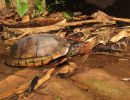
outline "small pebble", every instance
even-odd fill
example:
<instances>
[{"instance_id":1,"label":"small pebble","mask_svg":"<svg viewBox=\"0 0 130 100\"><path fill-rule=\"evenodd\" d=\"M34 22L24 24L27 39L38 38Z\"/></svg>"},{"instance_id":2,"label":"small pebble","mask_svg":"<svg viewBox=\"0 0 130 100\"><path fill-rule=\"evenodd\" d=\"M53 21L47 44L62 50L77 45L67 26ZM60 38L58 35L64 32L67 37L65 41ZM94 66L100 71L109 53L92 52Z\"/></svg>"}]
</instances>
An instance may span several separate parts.
<instances>
[{"instance_id":1,"label":"small pebble","mask_svg":"<svg viewBox=\"0 0 130 100\"><path fill-rule=\"evenodd\" d=\"M121 58L117 60L121 61L128 61L128 59L126 58Z\"/></svg>"},{"instance_id":2,"label":"small pebble","mask_svg":"<svg viewBox=\"0 0 130 100\"><path fill-rule=\"evenodd\" d=\"M121 78L122 81L130 81L130 78Z\"/></svg>"}]
</instances>

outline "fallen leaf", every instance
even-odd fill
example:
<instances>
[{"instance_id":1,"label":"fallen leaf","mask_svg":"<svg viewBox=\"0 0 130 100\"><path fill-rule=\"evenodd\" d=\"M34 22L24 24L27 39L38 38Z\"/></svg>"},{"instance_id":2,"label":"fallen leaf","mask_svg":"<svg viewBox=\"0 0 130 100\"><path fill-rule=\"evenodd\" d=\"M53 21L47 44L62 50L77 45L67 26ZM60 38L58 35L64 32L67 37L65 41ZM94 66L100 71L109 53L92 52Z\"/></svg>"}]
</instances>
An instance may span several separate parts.
<instances>
[{"instance_id":1,"label":"fallen leaf","mask_svg":"<svg viewBox=\"0 0 130 100\"><path fill-rule=\"evenodd\" d=\"M22 18L22 22L26 22L30 21L30 19L29 15L27 15Z\"/></svg>"},{"instance_id":2,"label":"fallen leaf","mask_svg":"<svg viewBox=\"0 0 130 100\"><path fill-rule=\"evenodd\" d=\"M110 41L115 43L116 42L122 39L122 38L130 36L130 31L129 33L130 29L126 29L120 32L116 35L111 38Z\"/></svg>"}]
</instances>

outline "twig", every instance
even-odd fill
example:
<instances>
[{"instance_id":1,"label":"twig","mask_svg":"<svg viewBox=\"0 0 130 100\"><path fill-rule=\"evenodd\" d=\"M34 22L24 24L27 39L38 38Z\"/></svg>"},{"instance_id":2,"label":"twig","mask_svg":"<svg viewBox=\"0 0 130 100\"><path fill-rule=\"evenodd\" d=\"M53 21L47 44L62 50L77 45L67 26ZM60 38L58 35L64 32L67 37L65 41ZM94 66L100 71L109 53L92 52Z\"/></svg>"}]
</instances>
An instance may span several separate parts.
<instances>
[{"instance_id":1,"label":"twig","mask_svg":"<svg viewBox=\"0 0 130 100\"><path fill-rule=\"evenodd\" d=\"M49 69L49 70L45 76L44 76L40 79L38 81L34 89L35 90L42 84L51 78L52 73L55 71L55 68L53 68Z\"/></svg>"},{"instance_id":2,"label":"twig","mask_svg":"<svg viewBox=\"0 0 130 100\"><path fill-rule=\"evenodd\" d=\"M56 19L52 18L47 18L39 17L34 19L33 19L29 21L25 22L21 21L23 22L19 21L21 22L13 22L15 21L10 22L4 21L5 20L0 21L0 25L4 26L5 27L9 27L12 28L10 27L14 28L12 27L18 28L23 27L21 28L32 27L41 26L45 26L52 25L63 20L63 18L54 18Z\"/></svg>"},{"instance_id":3,"label":"twig","mask_svg":"<svg viewBox=\"0 0 130 100\"><path fill-rule=\"evenodd\" d=\"M112 17L111 19L116 21L120 21L130 23L130 19L124 18L120 18Z\"/></svg>"},{"instance_id":4,"label":"twig","mask_svg":"<svg viewBox=\"0 0 130 100\"><path fill-rule=\"evenodd\" d=\"M130 35L130 29L128 28L126 29L125 29L114 36L110 39L110 41L115 43L116 42L117 42L123 38L125 37L129 37Z\"/></svg>"},{"instance_id":5,"label":"twig","mask_svg":"<svg viewBox=\"0 0 130 100\"><path fill-rule=\"evenodd\" d=\"M28 34L32 33L36 33L45 32L45 33L50 31L54 31L62 29L66 27L79 26L91 23L99 23L101 22L96 19L92 19L94 20L88 20L82 21L72 22L68 23L56 24L48 26L39 27L27 28L8 28L8 30L13 32L17 31L18 33L18 31L23 32L24 35L19 36L18 39Z\"/></svg>"}]
</instances>

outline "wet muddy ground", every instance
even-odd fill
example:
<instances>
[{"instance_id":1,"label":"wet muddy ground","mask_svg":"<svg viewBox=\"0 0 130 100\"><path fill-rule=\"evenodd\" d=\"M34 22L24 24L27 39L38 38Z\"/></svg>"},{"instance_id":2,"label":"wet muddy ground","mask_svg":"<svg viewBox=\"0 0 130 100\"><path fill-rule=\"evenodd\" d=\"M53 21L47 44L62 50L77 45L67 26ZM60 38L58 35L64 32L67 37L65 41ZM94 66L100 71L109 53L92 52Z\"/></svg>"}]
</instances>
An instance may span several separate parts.
<instances>
[{"instance_id":1,"label":"wet muddy ground","mask_svg":"<svg viewBox=\"0 0 130 100\"><path fill-rule=\"evenodd\" d=\"M126 55L120 56L115 56L106 54L93 54L89 56L87 61L83 64L81 66L80 62L80 58L75 57L74 61L78 63L79 69L76 74L71 77L67 78L61 78L55 77L51 79L41 86L27 97L16 99L18 98L7 99L10 100L130 100L130 82L125 82L120 79L123 78L129 78L130 76L130 55L129 57L130 52L128 52L124 54ZM22 68L14 67L7 66L5 63L5 59L7 59L8 51L8 47L6 46L1 42L0 45L0 81L5 80L8 76L12 75L18 71L22 70Z\"/></svg>"}]
</instances>

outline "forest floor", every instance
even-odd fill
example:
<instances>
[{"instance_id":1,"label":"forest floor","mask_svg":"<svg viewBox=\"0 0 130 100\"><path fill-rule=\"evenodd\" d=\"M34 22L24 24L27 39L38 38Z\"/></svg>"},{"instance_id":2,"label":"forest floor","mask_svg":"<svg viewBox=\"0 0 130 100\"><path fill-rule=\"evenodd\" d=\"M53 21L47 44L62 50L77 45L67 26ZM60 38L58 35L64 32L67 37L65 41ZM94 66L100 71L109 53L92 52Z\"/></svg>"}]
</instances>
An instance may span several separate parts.
<instances>
[{"instance_id":1,"label":"forest floor","mask_svg":"<svg viewBox=\"0 0 130 100\"><path fill-rule=\"evenodd\" d=\"M11 96L11 99L6 99L9 100L129 100L130 98L130 84L129 82L125 82L120 79L125 78L129 78L130 76L130 56L126 56L119 57L108 55L92 54L94 55L89 56L87 61L82 65L81 65L78 57L75 58L74 61L77 62L78 66L81 67L79 71L74 75L72 77L66 78L62 78L54 77L52 78L44 84L39 87L38 89L33 92L27 97L22 97L18 99L16 95ZM20 72L23 77L22 82L24 79L26 83L28 77L33 77L36 75L34 71L40 71L36 69L23 68L13 67L8 66L4 63L8 53L8 51L1 41L0 50L0 80L0 84L9 77L15 76L19 78L14 81L18 81L19 82L10 83L13 84L5 87L7 87L5 91L6 91L11 88L9 86L13 87L14 86L18 87L20 85L19 81L21 80L21 76L16 75ZM0 94L3 94L4 90L0 90ZM130 52L126 53L129 55L130 53ZM2 85L4 86L5 84L9 84L7 83L6 83ZM22 83L20 84L24 84L24 82ZM39 72L42 73L42 71ZM123 60L120 59L125 59Z\"/></svg>"},{"instance_id":2,"label":"forest floor","mask_svg":"<svg viewBox=\"0 0 130 100\"><path fill-rule=\"evenodd\" d=\"M13 44L18 39L24 38L26 35L30 35L36 33L59 33L57 34L65 38L65 35L69 33L69 36L72 32L78 33L87 32L91 34L84 35L89 39L93 36L101 36L102 39L97 40L98 44L102 43L105 44L113 42L114 44L122 39L126 38L130 39L130 26L129 28L130 19L125 19L108 16L102 12L98 11L94 16L83 15L76 17L72 21L67 22L61 13L56 13L46 17L36 16L36 18L29 18L29 15L25 16L22 18L15 13L14 12L8 16L3 16L0 19L0 100L130 100L130 41L127 43L123 43L127 46L124 51L120 54L111 52L111 49L116 51L116 47L109 47L111 48L105 47L97 47L103 50L110 51L109 53L99 53L100 50L89 55L87 59L84 63L81 63L82 57L78 55L72 58L70 61L76 63L77 68L76 72L68 77L63 77L53 76L41 85L35 90L30 93L26 93L25 88L27 88L30 83L35 76L41 76L45 75L43 68L27 68L29 67L24 68L11 66L7 65L6 62L9 56L10 48ZM4 31L1 26L4 26ZM116 22L118 23L113 23L113 21ZM61 22L57 24L57 22Z\"/></svg>"}]
</instances>

